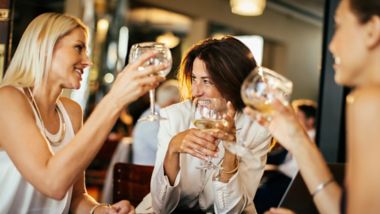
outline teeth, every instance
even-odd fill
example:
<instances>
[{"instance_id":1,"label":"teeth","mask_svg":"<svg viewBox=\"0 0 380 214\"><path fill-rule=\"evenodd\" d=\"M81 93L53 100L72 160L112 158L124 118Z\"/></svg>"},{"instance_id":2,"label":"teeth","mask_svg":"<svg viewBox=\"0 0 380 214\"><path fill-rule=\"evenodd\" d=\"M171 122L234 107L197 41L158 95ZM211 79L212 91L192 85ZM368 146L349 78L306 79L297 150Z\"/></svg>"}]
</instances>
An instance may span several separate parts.
<instances>
[{"instance_id":1,"label":"teeth","mask_svg":"<svg viewBox=\"0 0 380 214\"><path fill-rule=\"evenodd\" d=\"M341 63L341 58L336 56L335 55L334 60L336 65L340 65Z\"/></svg>"},{"instance_id":2,"label":"teeth","mask_svg":"<svg viewBox=\"0 0 380 214\"><path fill-rule=\"evenodd\" d=\"M83 73L81 69L76 69L74 70L80 74L82 74Z\"/></svg>"}]
</instances>

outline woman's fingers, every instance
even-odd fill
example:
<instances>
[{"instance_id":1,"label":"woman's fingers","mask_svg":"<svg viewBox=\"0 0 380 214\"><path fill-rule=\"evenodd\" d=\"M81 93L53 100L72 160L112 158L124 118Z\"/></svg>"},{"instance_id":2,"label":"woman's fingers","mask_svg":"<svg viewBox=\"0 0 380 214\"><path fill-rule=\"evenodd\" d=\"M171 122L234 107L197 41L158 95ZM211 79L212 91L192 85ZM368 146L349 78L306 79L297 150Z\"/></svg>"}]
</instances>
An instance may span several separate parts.
<instances>
[{"instance_id":1,"label":"woman's fingers","mask_svg":"<svg viewBox=\"0 0 380 214\"><path fill-rule=\"evenodd\" d=\"M218 149L216 140L218 140L212 135L214 134L210 133L196 129L191 129L187 134L182 141L181 147L180 148L181 152L189 153L190 154L194 156L202 159L206 159L207 156L216 156Z\"/></svg>"},{"instance_id":2,"label":"woman's fingers","mask_svg":"<svg viewBox=\"0 0 380 214\"><path fill-rule=\"evenodd\" d=\"M121 214L125 214L134 213L134 208L130 203L130 202L126 200L121 200L123 201L120 201L116 203L111 206L114 210L116 210L118 214L120 213Z\"/></svg>"},{"instance_id":3,"label":"woman's fingers","mask_svg":"<svg viewBox=\"0 0 380 214\"><path fill-rule=\"evenodd\" d=\"M154 57L157 53L158 52L153 51L152 52L148 52L140 56L135 62L131 63L129 63L129 67L133 70L138 70L140 66L141 68L143 64L150 59Z\"/></svg>"}]
</instances>

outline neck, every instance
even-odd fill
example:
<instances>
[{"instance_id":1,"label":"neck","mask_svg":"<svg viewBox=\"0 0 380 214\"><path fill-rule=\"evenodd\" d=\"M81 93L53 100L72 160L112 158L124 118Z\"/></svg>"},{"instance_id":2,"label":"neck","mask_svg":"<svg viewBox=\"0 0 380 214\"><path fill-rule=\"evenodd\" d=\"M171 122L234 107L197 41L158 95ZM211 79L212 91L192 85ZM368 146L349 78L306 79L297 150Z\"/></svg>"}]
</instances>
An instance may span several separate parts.
<instances>
[{"instance_id":1,"label":"neck","mask_svg":"<svg viewBox=\"0 0 380 214\"><path fill-rule=\"evenodd\" d=\"M62 88L58 87L44 86L43 84L41 87L37 88L33 88L32 90L34 98L42 114L47 114L48 116L54 114L57 103L58 100L62 92Z\"/></svg>"},{"instance_id":2,"label":"neck","mask_svg":"<svg viewBox=\"0 0 380 214\"><path fill-rule=\"evenodd\" d=\"M380 65L380 46L379 48L371 50L371 53L369 54L368 55L365 66L365 71L362 71L368 74L367 77L366 85L380 85L380 69L379 71Z\"/></svg>"}]
</instances>

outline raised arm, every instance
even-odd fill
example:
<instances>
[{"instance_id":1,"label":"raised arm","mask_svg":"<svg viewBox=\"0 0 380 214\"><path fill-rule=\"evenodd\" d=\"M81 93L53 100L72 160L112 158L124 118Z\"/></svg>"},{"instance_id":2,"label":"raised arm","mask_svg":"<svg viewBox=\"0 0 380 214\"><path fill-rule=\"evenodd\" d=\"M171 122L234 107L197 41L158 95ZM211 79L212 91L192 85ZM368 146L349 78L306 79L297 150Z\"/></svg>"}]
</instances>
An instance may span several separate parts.
<instances>
[{"instance_id":1,"label":"raised arm","mask_svg":"<svg viewBox=\"0 0 380 214\"><path fill-rule=\"evenodd\" d=\"M60 199L64 197L67 191L74 182L80 172L84 171L101 147L106 137L117 118L122 108L146 92L151 88L156 87L161 78L153 75L147 76L164 67L163 66L151 67L143 71L138 71L137 67L154 54L146 56L136 63L128 66L120 73L111 90L97 106L82 128L67 146L55 154L49 149L48 144L36 124L31 107L23 93L15 88L8 86L0 89L0 147L5 150L22 175L27 180L38 190L48 196L56 199Z\"/></svg>"},{"instance_id":2,"label":"raised arm","mask_svg":"<svg viewBox=\"0 0 380 214\"><path fill-rule=\"evenodd\" d=\"M339 207L341 195L341 190L336 182L329 182L332 176L322 155L313 141L309 138L307 134L299 123L291 107L283 105L278 101L273 104L277 112L272 116L272 120L269 125L269 129L271 133L287 150L293 154L298 164L301 173L310 192L310 193L314 193L314 200L320 213L339 213ZM247 107L244 112L252 117L252 118L257 119L263 124L268 123L261 118L260 119L259 113ZM323 185L328 183L328 185Z\"/></svg>"}]
</instances>

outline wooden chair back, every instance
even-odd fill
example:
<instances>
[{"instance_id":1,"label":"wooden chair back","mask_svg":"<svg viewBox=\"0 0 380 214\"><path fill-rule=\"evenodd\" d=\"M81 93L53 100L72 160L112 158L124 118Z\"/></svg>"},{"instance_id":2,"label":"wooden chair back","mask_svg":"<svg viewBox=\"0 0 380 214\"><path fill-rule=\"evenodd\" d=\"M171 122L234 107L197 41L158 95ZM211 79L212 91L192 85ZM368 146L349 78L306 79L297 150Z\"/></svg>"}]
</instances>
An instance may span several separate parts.
<instances>
[{"instance_id":1,"label":"wooden chair back","mask_svg":"<svg viewBox=\"0 0 380 214\"><path fill-rule=\"evenodd\" d=\"M114 172L113 179L113 202L116 202L125 199L130 201L132 205L136 207L142 200L150 191L150 182L153 170L153 166L138 165L129 163L116 163L114 167L113 174Z\"/></svg>"}]
</instances>

